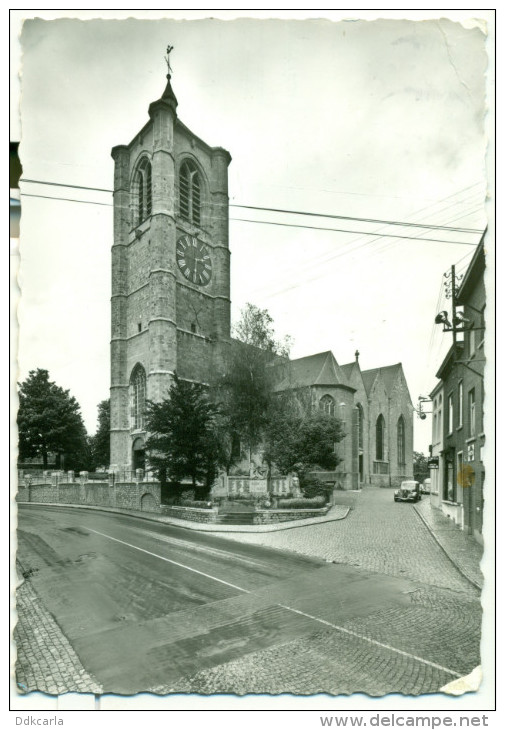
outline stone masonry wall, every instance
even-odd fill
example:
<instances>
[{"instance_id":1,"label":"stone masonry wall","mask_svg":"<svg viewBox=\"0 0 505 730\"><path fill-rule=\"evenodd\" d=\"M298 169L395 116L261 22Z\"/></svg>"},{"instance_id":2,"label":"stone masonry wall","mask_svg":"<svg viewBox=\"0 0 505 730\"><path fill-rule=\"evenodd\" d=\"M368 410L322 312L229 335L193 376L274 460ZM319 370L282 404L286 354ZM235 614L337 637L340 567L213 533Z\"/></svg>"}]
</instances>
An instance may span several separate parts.
<instances>
[{"instance_id":1,"label":"stone masonry wall","mask_svg":"<svg viewBox=\"0 0 505 730\"><path fill-rule=\"evenodd\" d=\"M185 507L167 506L161 505L161 514L179 519L195 522L204 523L213 523L217 522L218 516L218 508L209 509L205 509Z\"/></svg>"},{"instance_id":2,"label":"stone masonry wall","mask_svg":"<svg viewBox=\"0 0 505 730\"><path fill-rule=\"evenodd\" d=\"M323 508L321 509L307 509L302 510L298 509L294 510L257 510L254 515L253 519L253 523L258 525L265 524L273 524L323 516L327 514L329 508Z\"/></svg>"},{"instance_id":3,"label":"stone masonry wall","mask_svg":"<svg viewBox=\"0 0 505 730\"><path fill-rule=\"evenodd\" d=\"M15 501L50 504L75 504L123 509L137 510L159 513L161 508L161 491L160 484L156 482L118 483L111 485L107 482L96 482L70 483L62 482L58 484L33 484L29 486L20 485Z\"/></svg>"}]
</instances>

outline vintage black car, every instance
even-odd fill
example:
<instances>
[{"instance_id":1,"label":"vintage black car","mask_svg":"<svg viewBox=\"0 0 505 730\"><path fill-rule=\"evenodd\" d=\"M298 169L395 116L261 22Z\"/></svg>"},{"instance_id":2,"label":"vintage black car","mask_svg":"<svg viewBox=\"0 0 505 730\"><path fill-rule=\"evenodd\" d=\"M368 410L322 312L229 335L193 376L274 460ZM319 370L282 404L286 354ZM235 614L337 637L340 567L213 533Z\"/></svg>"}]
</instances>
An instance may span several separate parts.
<instances>
[{"instance_id":1,"label":"vintage black car","mask_svg":"<svg viewBox=\"0 0 505 730\"><path fill-rule=\"evenodd\" d=\"M420 487L419 482L411 480L402 482L399 489L394 491L394 502L418 502L421 498Z\"/></svg>"}]
</instances>

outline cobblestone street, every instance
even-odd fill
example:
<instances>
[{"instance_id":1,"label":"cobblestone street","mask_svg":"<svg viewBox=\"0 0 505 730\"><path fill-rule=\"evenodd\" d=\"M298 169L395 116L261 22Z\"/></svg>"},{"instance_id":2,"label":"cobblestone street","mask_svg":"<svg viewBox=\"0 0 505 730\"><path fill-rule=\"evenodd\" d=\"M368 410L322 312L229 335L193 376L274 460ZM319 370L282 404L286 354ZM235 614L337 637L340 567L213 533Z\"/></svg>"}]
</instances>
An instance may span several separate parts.
<instances>
[{"instance_id":1,"label":"cobblestone street","mask_svg":"<svg viewBox=\"0 0 505 730\"><path fill-rule=\"evenodd\" d=\"M461 591L472 591L472 585L463 577L432 536L416 510L420 510L427 520L438 527L438 534L444 534L449 554L455 553L459 560L464 562L473 577L482 579L478 565L482 554L481 547L462 533L449 519L431 509L429 496L425 496L416 506L406 503L393 503L393 490L368 487L358 493L343 493L342 498L346 504L352 503L352 508L345 520L263 534L226 534L227 538L249 543L298 552L332 561L355 565L371 571L390 575L408 577L426 584Z\"/></svg>"},{"instance_id":2,"label":"cobblestone street","mask_svg":"<svg viewBox=\"0 0 505 730\"><path fill-rule=\"evenodd\" d=\"M478 645L481 621L478 591L472 583L483 583L479 563L482 556L482 546L469 538L437 510L432 510L429 496L425 496L417 505L394 503L392 490L367 488L359 493L343 493L340 499L352 508L347 518L342 521L264 534L240 534L226 535L231 539L298 552L390 575L408 577L423 584L410 596L411 606L408 610L385 610L367 618L346 623L344 628L387 644L393 643L406 653L401 668L389 652L373 644L357 643L346 633L323 632L231 662L218 668L200 673L173 687L169 691L212 693L216 691L274 693L271 677L282 674L284 691L300 694L317 693L330 686L336 694L352 693L358 687L370 696L406 691L410 694L439 691L447 679L435 666L420 664L412 659L411 654L437 656L437 661L446 666L460 666L470 673L478 662ZM427 605L431 610L431 621L437 624L446 641L441 641L425 630ZM299 670L298 656L303 656L303 674ZM454 635L466 637L462 642L451 640ZM418 691L412 689L412 677L416 677ZM454 645L459 646L459 655L455 656ZM467 581L461 571L472 580Z\"/></svg>"},{"instance_id":3,"label":"cobblestone street","mask_svg":"<svg viewBox=\"0 0 505 730\"><path fill-rule=\"evenodd\" d=\"M361 492L343 493L338 498L351 509L346 519L265 533L222 533L227 540L289 551L356 567L374 573L414 581L407 595L407 605L381 608L368 615L347 617L341 621L330 620L329 629L323 625L306 635L286 640L194 673L188 673L169 683L162 681L149 689L154 693L218 693L313 694L323 691L341 695L361 691L373 696L394 692L413 694L439 691L448 681L448 670L455 674L469 673L480 663L479 650L481 615L478 586L483 584L479 564L483 549L431 506L427 495L417 505L394 503L392 490L368 488ZM91 674L85 670L73 648L34 590L28 578L17 590L18 623L14 635L17 646L17 680L20 693L37 689L52 694L74 691L100 694L104 690Z\"/></svg>"}]
</instances>

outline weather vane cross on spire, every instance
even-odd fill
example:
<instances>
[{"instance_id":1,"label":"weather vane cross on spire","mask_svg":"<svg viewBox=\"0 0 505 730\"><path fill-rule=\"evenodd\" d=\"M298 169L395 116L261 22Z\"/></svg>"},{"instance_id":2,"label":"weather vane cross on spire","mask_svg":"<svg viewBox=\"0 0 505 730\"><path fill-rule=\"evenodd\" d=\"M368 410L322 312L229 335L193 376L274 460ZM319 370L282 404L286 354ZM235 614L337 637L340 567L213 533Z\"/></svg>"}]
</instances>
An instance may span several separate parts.
<instances>
[{"instance_id":1,"label":"weather vane cross on spire","mask_svg":"<svg viewBox=\"0 0 505 730\"><path fill-rule=\"evenodd\" d=\"M172 69L171 69L169 56L174 47L169 45L167 45L166 55L165 59L167 66L168 73L169 75L172 73Z\"/></svg>"}]
</instances>

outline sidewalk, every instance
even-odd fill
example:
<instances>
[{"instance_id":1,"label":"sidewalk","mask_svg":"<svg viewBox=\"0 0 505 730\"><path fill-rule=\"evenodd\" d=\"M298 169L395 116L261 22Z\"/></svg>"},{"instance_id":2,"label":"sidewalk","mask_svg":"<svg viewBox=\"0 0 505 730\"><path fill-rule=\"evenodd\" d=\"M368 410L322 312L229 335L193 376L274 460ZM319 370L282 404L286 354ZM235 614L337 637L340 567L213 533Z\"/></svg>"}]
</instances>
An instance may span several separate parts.
<instances>
[{"instance_id":1,"label":"sidewalk","mask_svg":"<svg viewBox=\"0 0 505 730\"><path fill-rule=\"evenodd\" d=\"M446 516L438 509L431 506L429 494L415 505L415 509L439 545L449 558L463 575L478 588L482 588L484 579L480 568L480 564L483 554L483 546L457 526L450 518Z\"/></svg>"},{"instance_id":2,"label":"sidewalk","mask_svg":"<svg viewBox=\"0 0 505 730\"><path fill-rule=\"evenodd\" d=\"M252 525L230 525L218 523L210 523L198 522L160 515L151 512L92 505L53 503L24 502L19 504L31 506L56 507L66 508L67 507L105 512L134 517L146 520L203 532L232 533L257 533L276 532L290 529L296 527L300 527L345 519L349 512L351 503L336 504L330 508L326 515L283 522Z\"/></svg>"},{"instance_id":3,"label":"sidewalk","mask_svg":"<svg viewBox=\"0 0 505 730\"><path fill-rule=\"evenodd\" d=\"M16 682L19 692L23 694L34 691L44 692L53 695L59 695L70 692L101 694L102 688L84 668L74 650L51 615L43 605L32 587L28 578L16 589L16 599L17 621L13 634L17 652L16 669Z\"/></svg>"}]
</instances>

